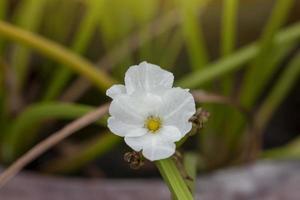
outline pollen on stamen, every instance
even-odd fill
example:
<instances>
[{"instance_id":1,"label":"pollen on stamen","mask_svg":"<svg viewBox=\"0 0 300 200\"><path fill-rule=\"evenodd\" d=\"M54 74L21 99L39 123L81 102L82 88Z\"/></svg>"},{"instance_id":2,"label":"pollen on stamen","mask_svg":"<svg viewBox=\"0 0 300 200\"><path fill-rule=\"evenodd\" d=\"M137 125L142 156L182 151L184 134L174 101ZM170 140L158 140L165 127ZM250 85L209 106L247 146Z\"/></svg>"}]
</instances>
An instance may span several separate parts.
<instances>
[{"instance_id":1,"label":"pollen on stamen","mask_svg":"<svg viewBox=\"0 0 300 200\"><path fill-rule=\"evenodd\" d=\"M148 132L154 133L160 129L161 127L161 122L160 118L151 116L149 117L148 117L145 123L145 127L150 131Z\"/></svg>"}]
</instances>

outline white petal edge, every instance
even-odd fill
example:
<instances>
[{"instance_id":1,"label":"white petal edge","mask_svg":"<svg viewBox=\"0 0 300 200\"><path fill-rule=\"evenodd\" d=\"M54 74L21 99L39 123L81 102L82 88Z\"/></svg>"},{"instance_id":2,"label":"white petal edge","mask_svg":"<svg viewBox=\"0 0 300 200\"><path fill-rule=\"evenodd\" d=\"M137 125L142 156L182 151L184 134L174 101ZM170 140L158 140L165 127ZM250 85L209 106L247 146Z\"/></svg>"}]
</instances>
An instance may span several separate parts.
<instances>
[{"instance_id":1,"label":"white petal edge","mask_svg":"<svg viewBox=\"0 0 300 200\"><path fill-rule=\"evenodd\" d=\"M126 93L126 89L124 85L119 84L115 84L106 91L106 95L113 99L119 95L124 94Z\"/></svg>"},{"instance_id":2,"label":"white petal edge","mask_svg":"<svg viewBox=\"0 0 300 200\"><path fill-rule=\"evenodd\" d=\"M116 135L123 137L128 136L133 137L142 136L146 134L147 132L145 129L136 125L132 125L124 123L118 120L114 117L109 117L108 121L108 125L107 125L111 132L115 134Z\"/></svg>"},{"instance_id":3,"label":"white petal edge","mask_svg":"<svg viewBox=\"0 0 300 200\"><path fill-rule=\"evenodd\" d=\"M118 97L113 100L109 108L109 111L110 115L123 122L123 123L136 125L140 125L144 123L144 116L138 108L137 110L134 99L135 98L131 98L127 95L119 95Z\"/></svg>"},{"instance_id":4,"label":"white petal edge","mask_svg":"<svg viewBox=\"0 0 300 200\"><path fill-rule=\"evenodd\" d=\"M161 131L158 133L160 136L162 141L165 142L175 142L179 141L182 137L182 135L178 128L174 126L163 126Z\"/></svg>"},{"instance_id":5,"label":"white petal edge","mask_svg":"<svg viewBox=\"0 0 300 200\"><path fill-rule=\"evenodd\" d=\"M166 91L163 97L164 105L161 110L161 114L163 117L165 125L170 126L176 126L180 131L183 136L190 131L192 127L192 123L188 121L193 115L196 111L194 98L193 97L191 93L184 89L177 87L178 88L173 88Z\"/></svg>"},{"instance_id":6,"label":"white petal edge","mask_svg":"<svg viewBox=\"0 0 300 200\"><path fill-rule=\"evenodd\" d=\"M130 67L127 71L125 75L125 84L128 94L130 94L137 90L144 91L151 91L158 87L171 88L173 84L174 80L174 77L172 73L162 69L159 66L145 62L141 62L139 65L135 65Z\"/></svg>"},{"instance_id":7,"label":"white petal edge","mask_svg":"<svg viewBox=\"0 0 300 200\"><path fill-rule=\"evenodd\" d=\"M138 152L142 150L143 146L146 141L146 137L147 138L145 134L144 136L138 137L125 137L124 140L126 144L134 150Z\"/></svg>"},{"instance_id":8,"label":"white petal edge","mask_svg":"<svg viewBox=\"0 0 300 200\"><path fill-rule=\"evenodd\" d=\"M142 149L142 153L144 157L151 161L163 159L167 158L171 156L175 153L176 145L172 142L165 142L161 137L159 134L149 134L149 133L145 135L140 137L125 137L125 143L129 146L134 150L137 151L141 151Z\"/></svg>"},{"instance_id":9,"label":"white petal edge","mask_svg":"<svg viewBox=\"0 0 300 200\"><path fill-rule=\"evenodd\" d=\"M173 143L165 143L163 144L158 144L144 147L142 153L144 157L151 161L162 160L160 159L165 159L171 156L175 153L176 145Z\"/></svg>"}]
</instances>

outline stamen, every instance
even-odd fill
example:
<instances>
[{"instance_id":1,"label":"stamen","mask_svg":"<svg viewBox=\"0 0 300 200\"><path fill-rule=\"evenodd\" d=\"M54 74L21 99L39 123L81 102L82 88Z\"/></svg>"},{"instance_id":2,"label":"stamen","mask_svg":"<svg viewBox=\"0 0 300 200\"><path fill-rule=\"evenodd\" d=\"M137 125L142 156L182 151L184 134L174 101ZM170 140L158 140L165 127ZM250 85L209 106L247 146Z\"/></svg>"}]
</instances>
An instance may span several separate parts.
<instances>
[{"instance_id":1,"label":"stamen","mask_svg":"<svg viewBox=\"0 0 300 200\"><path fill-rule=\"evenodd\" d=\"M161 126L161 122L160 118L151 116L149 117L148 117L145 123L145 127L152 133L154 133L158 130L159 130Z\"/></svg>"}]
</instances>

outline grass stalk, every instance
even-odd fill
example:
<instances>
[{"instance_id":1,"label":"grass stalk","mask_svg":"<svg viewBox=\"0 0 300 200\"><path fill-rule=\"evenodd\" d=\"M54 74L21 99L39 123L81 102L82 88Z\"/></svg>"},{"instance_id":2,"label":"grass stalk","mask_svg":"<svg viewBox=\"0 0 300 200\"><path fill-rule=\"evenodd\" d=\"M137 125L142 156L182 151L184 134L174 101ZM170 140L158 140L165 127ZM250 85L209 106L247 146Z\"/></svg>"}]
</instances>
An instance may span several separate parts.
<instances>
[{"instance_id":1,"label":"grass stalk","mask_svg":"<svg viewBox=\"0 0 300 200\"><path fill-rule=\"evenodd\" d=\"M275 4L270 17L263 31L261 38L259 42L259 50L257 55L247 72L244 79L244 82L241 89L241 96L240 96L242 104L248 107L252 106L257 96L254 90L261 85L257 86L253 84L253 81L257 82L264 81L265 74L269 73L267 69L262 70L267 61L269 57L272 57L272 48L274 48L274 37L279 29L285 22L294 1L295 0L277 0Z\"/></svg>"},{"instance_id":2,"label":"grass stalk","mask_svg":"<svg viewBox=\"0 0 300 200\"><path fill-rule=\"evenodd\" d=\"M225 57L231 54L233 51L235 47L236 31L237 18L238 4L238 0L223 0L223 12L222 19L221 40L221 54L224 58ZM224 94L230 94L233 84L234 77L227 75L222 82L222 87Z\"/></svg>"},{"instance_id":3,"label":"grass stalk","mask_svg":"<svg viewBox=\"0 0 300 200\"><path fill-rule=\"evenodd\" d=\"M205 1L200 3L196 1L193 1L177 0L178 5L177 6L180 11L183 23L181 25L182 31L187 45L187 49L189 52L190 59L192 68L194 71L202 68L207 64L208 60L208 55L203 34L203 32L199 23L198 13L199 9L200 8L204 7L204 6L207 2Z\"/></svg>"},{"instance_id":4,"label":"grass stalk","mask_svg":"<svg viewBox=\"0 0 300 200\"><path fill-rule=\"evenodd\" d=\"M42 21L44 10L45 5L47 2L47 0L26 0L22 1L15 14L14 19L15 23L20 27L26 30L33 32L37 31ZM18 82L18 88L22 89L22 86L26 80L27 75L29 71L28 67L30 60L30 50L27 48L23 46L17 45L14 50L13 53L11 66L15 69Z\"/></svg>"},{"instance_id":5,"label":"grass stalk","mask_svg":"<svg viewBox=\"0 0 300 200\"><path fill-rule=\"evenodd\" d=\"M94 109L93 107L84 105L65 103L41 103L39 104L31 105L18 116L11 125L8 133L6 134L4 143L3 144L3 158L8 161L12 160L26 149L36 141L37 137L37 131L42 122L51 119L73 119L77 117L81 116ZM24 133L26 133L26 137L24 137Z\"/></svg>"},{"instance_id":6,"label":"grass stalk","mask_svg":"<svg viewBox=\"0 0 300 200\"><path fill-rule=\"evenodd\" d=\"M240 69L243 65L256 56L259 50L258 44L254 43L245 47L233 54L225 58L223 58L209 65L203 69L198 70L187 75L177 82L176 84L182 87L191 88L195 88L203 84L216 79L217 78L223 76L232 71ZM279 32L274 38L274 42L275 48L277 48L284 44L289 43L295 41L300 38L300 23L295 24Z\"/></svg>"},{"instance_id":7,"label":"grass stalk","mask_svg":"<svg viewBox=\"0 0 300 200\"><path fill-rule=\"evenodd\" d=\"M256 122L256 126L258 130L263 130L271 118L272 115L276 109L284 99L299 78L300 76L300 52L298 52L290 62L288 66L286 67L281 76L274 86L271 91L262 104L259 109L256 116L255 115Z\"/></svg>"},{"instance_id":8,"label":"grass stalk","mask_svg":"<svg viewBox=\"0 0 300 200\"><path fill-rule=\"evenodd\" d=\"M0 2L0 20L4 20L6 19L7 7L7 0L3 0L1 1ZM0 53L2 54L4 47L4 41L1 37L0 39Z\"/></svg>"},{"instance_id":9,"label":"grass stalk","mask_svg":"<svg viewBox=\"0 0 300 200\"><path fill-rule=\"evenodd\" d=\"M57 158L51 161L47 162L43 170L49 173L59 173L68 174L73 173L79 170L86 165L96 159L101 157L104 153L106 153L122 141L121 137L116 136L109 132L107 133L103 133L100 137L94 138L92 142L90 142L79 149L77 153L71 153L73 154L66 157L66 155L62 156L64 157Z\"/></svg>"},{"instance_id":10,"label":"grass stalk","mask_svg":"<svg viewBox=\"0 0 300 200\"><path fill-rule=\"evenodd\" d=\"M76 33L71 49L75 52L79 54L83 54L86 49L88 45L88 43L95 32L96 28L97 28L99 15L99 10L103 10L102 8L103 6L101 2L92 1L87 4L87 10L85 15L81 22L77 32ZM56 70L47 90L46 91L44 98L44 100L48 101L53 99L59 95L61 91L68 82L71 77L72 73L72 71L71 70L65 67L61 66Z\"/></svg>"},{"instance_id":11,"label":"grass stalk","mask_svg":"<svg viewBox=\"0 0 300 200\"><path fill-rule=\"evenodd\" d=\"M106 89L116 82L107 74L101 70L96 68L95 66L88 61L84 59L69 51L62 46L56 43L34 34L16 27L0 20L0 35L16 42L18 42L28 46L53 59L69 67L76 72L90 81L102 91L106 91Z\"/></svg>"}]
</instances>

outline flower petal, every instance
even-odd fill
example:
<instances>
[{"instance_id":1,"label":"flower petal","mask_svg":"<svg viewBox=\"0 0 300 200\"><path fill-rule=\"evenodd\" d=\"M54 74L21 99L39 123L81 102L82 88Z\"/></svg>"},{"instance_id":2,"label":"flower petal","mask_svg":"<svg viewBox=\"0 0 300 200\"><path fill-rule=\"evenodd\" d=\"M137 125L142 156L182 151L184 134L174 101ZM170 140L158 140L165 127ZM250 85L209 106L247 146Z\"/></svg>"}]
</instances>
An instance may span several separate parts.
<instances>
[{"instance_id":1,"label":"flower petal","mask_svg":"<svg viewBox=\"0 0 300 200\"><path fill-rule=\"evenodd\" d=\"M167 158L171 156L175 153L176 145L173 143L152 143L154 144L144 147L142 153L144 157L151 161L159 160Z\"/></svg>"},{"instance_id":2,"label":"flower petal","mask_svg":"<svg viewBox=\"0 0 300 200\"><path fill-rule=\"evenodd\" d=\"M178 141L183 137L181 133L177 127L173 126L163 126L161 131L158 133L156 134L159 134L161 138L162 141L167 142L176 142Z\"/></svg>"},{"instance_id":3,"label":"flower petal","mask_svg":"<svg viewBox=\"0 0 300 200\"><path fill-rule=\"evenodd\" d=\"M134 150L137 151L137 152L142 150L144 144L146 143L147 139L147 135L143 135L145 136L137 137L125 137L124 140L126 144Z\"/></svg>"},{"instance_id":4,"label":"flower petal","mask_svg":"<svg viewBox=\"0 0 300 200\"><path fill-rule=\"evenodd\" d=\"M132 94L135 91L152 91L156 89L154 88L160 87L171 88L173 84L174 78L173 74L167 71L160 68L159 66L145 62L143 62L138 65L132 66L128 69L125 75L125 83L128 94Z\"/></svg>"},{"instance_id":5,"label":"flower petal","mask_svg":"<svg viewBox=\"0 0 300 200\"><path fill-rule=\"evenodd\" d=\"M127 137L139 137L147 134L148 131L144 128L141 127L133 129L131 131L130 130L126 136Z\"/></svg>"},{"instance_id":6,"label":"flower petal","mask_svg":"<svg viewBox=\"0 0 300 200\"><path fill-rule=\"evenodd\" d=\"M184 135L191 130L192 126L192 123L188 121L193 115L196 111L195 106L195 102L193 96L188 91L181 88L173 88L166 91L163 97L163 102L164 106L163 106L161 111L160 111L164 121L165 125L167 125L176 126L180 131L182 135Z\"/></svg>"},{"instance_id":7,"label":"flower petal","mask_svg":"<svg viewBox=\"0 0 300 200\"><path fill-rule=\"evenodd\" d=\"M124 123L114 117L109 117L108 121L108 125L107 125L111 132L112 132L117 135L122 137L127 136L135 137L144 135L148 132L145 129L136 125L132 125Z\"/></svg>"},{"instance_id":8,"label":"flower petal","mask_svg":"<svg viewBox=\"0 0 300 200\"><path fill-rule=\"evenodd\" d=\"M114 85L111 87L106 91L106 95L112 98L113 99L119 95L121 94L125 94L126 93L126 89L124 85L119 84L115 84L117 85Z\"/></svg>"},{"instance_id":9,"label":"flower petal","mask_svg":"<svg viewBox=\"0 0 300 200\"><path fill-rule=\"evenodd\" d=\"M159 134L146 134L146 135L139 137L125 137L125 140L126 144L136 151L141 151L142 149L142 152L145 158L149 159L151 161L163 159L169 157L175 153L176 146L174 143L170 142L165 142L161 137Z\"/></svg>"},{"instance_id":10,"label":"flower petal","mask_svg":"<svg viewBox=\"0 0 300 200\"><path fill-rule=\"evenodd\" d=\"M113 100L109 108L109 111L110 115L123 122L124 123L129 124L140 125L144 123L144 120L145 118L141 110L135 108L134 99L127 95L119 95L118 97Z\"/></svg>"}]
</instances>

